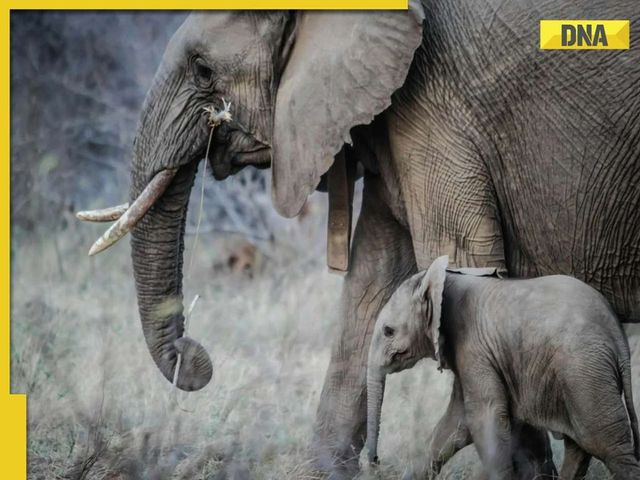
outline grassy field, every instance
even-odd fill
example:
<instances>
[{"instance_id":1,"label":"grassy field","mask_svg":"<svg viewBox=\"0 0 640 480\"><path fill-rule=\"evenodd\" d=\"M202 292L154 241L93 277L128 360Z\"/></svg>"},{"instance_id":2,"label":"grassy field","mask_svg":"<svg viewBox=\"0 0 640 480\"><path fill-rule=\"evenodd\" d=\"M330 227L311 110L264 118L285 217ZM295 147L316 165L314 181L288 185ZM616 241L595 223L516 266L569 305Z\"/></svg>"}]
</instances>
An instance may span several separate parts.
<instances>
[{"instance_id":1,"label":"grassy field","mask_svg":"<svg viewBox=\"0 0 640 480\"><path fill-rule=\"evenodd\" d=\"M190 325L190 335L202 342L212 355L215 367L214 380L200 392L177 395L160 375L146 350L138 321L127 241L91 260L84 255L99 227L70 223L66 229L27 234L15 231L12 248L13 271L12 390L29 393L29 479L319 479L310 467L308 450L314 416L337 322L336 300L340 293L342 278L328 274L324 265L322 227L325 213L319 208L310 219L283 225L295 232L295 243L260 244L247 272L228 267L229 258L243 241L232 235L201 235L195 268L187 275L185 294L187 304L196 293L202 296ZM400 478L406 466L423 453L431 429L446 405L451 375L438 373L432 362L423 362L414 369L391 377L387 388L380 447L382 467L376 472L364 472L361 478ZM478 463L472 447L464 450L448 465L440 478L475 479ZM606 478L600 465L592 465L589 479ZM562 448L556 443L557 463L561 460ZM637 367L634 380L636 389L640 388Z\"/></svg>"}]
</instances>

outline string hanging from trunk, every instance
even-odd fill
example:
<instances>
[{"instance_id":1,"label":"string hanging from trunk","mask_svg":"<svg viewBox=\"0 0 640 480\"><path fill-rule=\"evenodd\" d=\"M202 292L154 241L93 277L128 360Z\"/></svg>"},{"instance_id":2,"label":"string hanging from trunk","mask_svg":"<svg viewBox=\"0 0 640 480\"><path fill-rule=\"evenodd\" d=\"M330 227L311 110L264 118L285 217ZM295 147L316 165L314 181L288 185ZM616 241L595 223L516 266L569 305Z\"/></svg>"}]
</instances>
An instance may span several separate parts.
<instances>
[{"instance_id":1,"label":"string hanging from trunk","mask_svg":"<svg viewBox=\"0 0 640 480\"><path fill-rule=\"evenodd\" d=\"M222 97L223 106L223 110L217 111L213 105L207 106L203 109L207 116L207 121L210 129L204 161L204 165L202 175L199 208L195 234L185 277L188 277L191 271L198 242L201 223L204 205L204 195L206 176L207 164L211 147L213 134L216 127L225 122L229 122L232 118L230 113L231 103L227 103Z\"/></svg>"},{"instance_id":2,"label":"string hanging from trunk","mask_svg":"<svg viewBox=\"0 0 640 480\"><path fill-rule=\"evenodd\" d=\"M224 122L229 122L232 118L230 112L231 102L227 103L223 97L223 110L217 111L213 105L204 107L207 117L207 122L210 128L202 173L200 196L199 208L194 238L185 275L185 279L190 277L197 248L204 207L204 199L207 165L214 131L217 126ZM193 412L184 408L179 404L177 395L179 390L177 387L179 373L182 362L182 354L178 352L177 360L172 383L174 388L173 405L186 412ZM183 336L187 335L188 328L193 312L198 300L200 299L200 295L196 293L186 313L183 329Z\"/></svg>"},{"instance_id":3,"label":"string hanging from trunk","mask_svg":"<svg viewBox=\"0 0 640 480\"><path fill-rule=\"evenodd\" d=\"M201 185L199 209L194 237L189 260L185 277L189 278L192 268L199 237L201 222L203 214L205 185L206 177L207 164L214 128L211 127L207 146L201 180Z\"/></svg>"}]
</instances>

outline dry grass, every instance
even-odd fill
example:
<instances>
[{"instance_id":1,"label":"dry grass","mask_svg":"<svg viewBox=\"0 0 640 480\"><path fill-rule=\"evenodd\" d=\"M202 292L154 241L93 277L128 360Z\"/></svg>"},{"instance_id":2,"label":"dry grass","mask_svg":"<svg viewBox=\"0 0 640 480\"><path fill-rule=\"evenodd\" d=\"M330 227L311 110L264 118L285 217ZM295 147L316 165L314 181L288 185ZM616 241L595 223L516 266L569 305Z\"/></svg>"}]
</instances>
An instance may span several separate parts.
<instances>
[{"instance_id":1,"label":"dry grass","mask_svg":"<svg viewBox=\"0 0 640 480\"><path fill-rule=\"evenodd\" d=\"M321 236L323 209L304 224L283 226L296 232L298 245L263 244L261 262L251 276L235 273L223 265L238 237L202 236L196 265L186 284L187 303L196 292L202 296L190 325L190 335L202 342L211 353L216 368L212 382L200 392L179 395L179 408L172 407L172 386L159 375L148 354L138 324L128 245L118 245L107 253L89 260L84 252L100 227L74 226L62 233L52 232L26 236L15 234L13 245L13 323L12 362L14 391L29 392L29 479L311 479L319 477L309 467L308 443L337 318L336 304L342 280L325 272ZM445 406L451 378L426 362L408 372L392 376L388 384L380 449L382 466L378 472L363 473L362 478L399 478L408 464L419 458L427 443L428 434ZM471 479L478 468L474 450L468 448L448 465L441 479ZM606 478L597 465L589 478Z\"/></svg>"}]
</instances>

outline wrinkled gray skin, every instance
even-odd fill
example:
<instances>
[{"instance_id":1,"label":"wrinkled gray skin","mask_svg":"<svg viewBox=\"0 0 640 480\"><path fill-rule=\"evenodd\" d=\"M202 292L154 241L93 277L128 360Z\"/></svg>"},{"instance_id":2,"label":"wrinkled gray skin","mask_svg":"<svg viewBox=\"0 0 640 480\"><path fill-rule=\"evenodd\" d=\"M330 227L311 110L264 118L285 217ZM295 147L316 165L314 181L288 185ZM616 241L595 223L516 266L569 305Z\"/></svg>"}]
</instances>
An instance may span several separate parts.
<instances>
[{"instance_id":1,"label":"wrinkled gray skin","mask_svg":"<svg viewBox=\"0 0 640 480\"><path fill-rule=\"evenodd\" d=\"M560 475L563 480L583 478L592 455L604 462L616 479L640 479L640 450L637 419L632 399L629 348L625 334L610 306L600 293L572 277L559 275L525 280L506 280L493 277L446 272L448 256L437 259L427 271L416 274L402 284L382 310L375 325L368 358L368 429L367 444L370 461L376 462L381 409L386 375L410 368L421 358L433 358L442 367L451 369L455 377L450 403L445 414L436 427L429 450L429 475L435 475L451 456L473 441L490 479L535 478L536 472L516 473L512 459L517 453L512 432L524 424L551 431L565 438L565 458Z\"/></svg>"},{"instance_id":2,"label":"wrinkled gray skin","mask_svg":"<svg viewBox=\"0 0 640 480\"><path fill-rule=\"evenodd\" d=\"M183 335L182 262L187 204L197 165L205 154L208 131L201 109L207 104L221 105L221 96L232 103L233 122L217 128L208 161L216 179L223 179L247 165L272 168L274 206L287 217L296 215L347 139L354 143L346 149L347 160L364 166L364 197L352 244L352 258L341 301L341 329L332 354L317 414L315 449L320 467L349 479L357 469L357 456L365 437L367 348L376 315L400 282L446 252L456 266L497 266L513 276L534 276L558 273L572 274L601 291L624 321L640 322L640 191L640 137L640 48L634 43L629 51L543 52L538 49L539 18L630 18L633 26L640 18L636 1L493 2L458 0L425 0L424 5L412 5L410 12L305 12L199 13L189 17L170 42L142 110L133 156L131 198L136 197L155 173L165 168L180 167L173 184L133 232L132 255L142 327L151 355L166 379L172 380L177 358L175 341ZM192 356L181 369L177 385L189 391L205 386L211 376L211 363L203 347L187 338Z\"/></svg>"}]
</instances>

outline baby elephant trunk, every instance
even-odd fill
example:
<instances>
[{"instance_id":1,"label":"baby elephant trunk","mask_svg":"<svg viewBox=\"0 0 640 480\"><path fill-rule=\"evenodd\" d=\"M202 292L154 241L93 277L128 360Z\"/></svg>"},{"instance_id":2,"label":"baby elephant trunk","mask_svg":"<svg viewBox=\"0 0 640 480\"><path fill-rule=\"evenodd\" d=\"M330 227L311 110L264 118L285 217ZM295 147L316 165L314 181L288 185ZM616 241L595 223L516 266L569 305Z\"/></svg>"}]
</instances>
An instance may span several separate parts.
<instances>
[{"instance_id":1,"label":"baby elephant trunk","mask_svg":"<svg viewBox=\"0 0 640 480\"><path fill-rule=\"evenodd\" d=\"M370 361L367 376L367 436L366 445L368 452L368 457L369 463L373 464L378 463L377 449L380 425L381 413L385 384L385 376L378 365L371 365Z\"/></svg>"}]
</instances>

